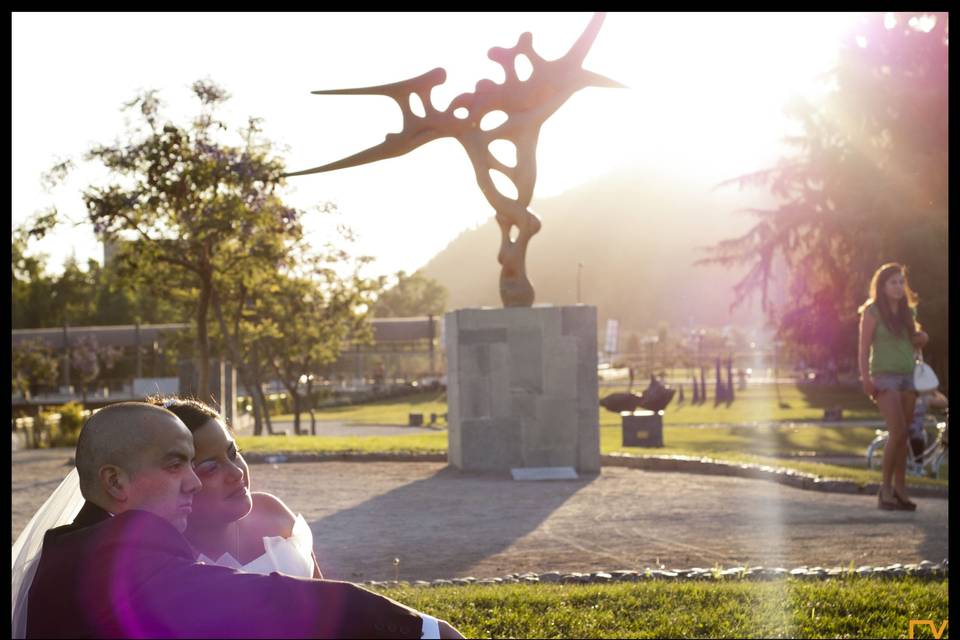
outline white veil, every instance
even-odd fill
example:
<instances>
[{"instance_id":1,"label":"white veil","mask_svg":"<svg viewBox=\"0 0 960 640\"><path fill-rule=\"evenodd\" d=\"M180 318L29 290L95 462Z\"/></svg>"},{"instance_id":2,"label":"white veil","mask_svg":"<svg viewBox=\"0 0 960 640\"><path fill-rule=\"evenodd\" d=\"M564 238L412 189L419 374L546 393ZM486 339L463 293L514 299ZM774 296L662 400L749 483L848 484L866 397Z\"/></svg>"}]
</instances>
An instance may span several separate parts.
<instances>
[{"instance_id":1,"label":"white veil","mask_svg":"<svg viewBox=\"0 0 960 640\"><path fill-rule=\"evenodd\" d=\"M74 467L38 510L18 537L12 548L12 638L25 638L28 593L37 568L44 535L46 530L72 522L85 503L80 491L78 471Z\"/></svg>"}]
</instances>

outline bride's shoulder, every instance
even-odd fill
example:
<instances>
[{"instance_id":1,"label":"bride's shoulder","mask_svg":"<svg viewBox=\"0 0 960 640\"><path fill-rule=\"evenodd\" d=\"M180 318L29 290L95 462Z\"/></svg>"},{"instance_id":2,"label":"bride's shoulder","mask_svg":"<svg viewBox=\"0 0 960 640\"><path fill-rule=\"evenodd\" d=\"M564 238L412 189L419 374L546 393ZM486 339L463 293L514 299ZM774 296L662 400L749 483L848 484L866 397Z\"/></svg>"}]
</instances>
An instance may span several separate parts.
<instances>
[{"instance_id":1,"label":"bride's shoulder","mask_svg":"<svg viewBox=\"0 0 960 640\"><path fill-rule=\"evenodd\" d=\"M248 516L251 520L250 524L255 526L259 535L266 536L277 536L290 537L296 518L295 514L277 497L271 494L263 492L253 492L251 496L253 504L253 508Z\"/></svg>"}]
</instances>

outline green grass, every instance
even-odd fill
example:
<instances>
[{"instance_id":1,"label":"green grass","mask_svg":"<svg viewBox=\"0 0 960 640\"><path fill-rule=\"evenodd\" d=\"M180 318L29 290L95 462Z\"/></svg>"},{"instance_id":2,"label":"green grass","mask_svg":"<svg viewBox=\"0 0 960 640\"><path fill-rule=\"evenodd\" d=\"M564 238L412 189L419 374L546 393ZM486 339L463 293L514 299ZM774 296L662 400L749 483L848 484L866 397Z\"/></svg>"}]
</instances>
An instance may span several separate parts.
<instances>
[{"instance_id":1,"label":"green grass","mask_svg":"<svg viewBox=\"0 0 960 640\"><path fill-rule=\"evenodd\" d=\"M850 577L813 582L792 579L776 582L646 582L603 585L481 585L421 588L404 587L378 588L380 592L407 605L447 620L467 637L610 638L753 638L857 638L906 637L910 619L933 619L939 624L948 617L948 580L923 581L912 578L885 580ZM915 637L930 637L928 629Z\"/></svg>"},{"instance_id":2,"label":"green grass","mask_svg":"<svg viewBox=\"0 0 960 640\"><path fill-rule=\"evenodd\" d=\"M238 446L245 452L273 453L284 452L309 453L321 452L392 453L408 452L421 453L445 453L447 448L447 432L444 430L433 433L396 436L243 436L237 437Z\"/></svg>"},{"instance_id":3,"label":"green grass","mask_svg":"<svg viewBox=\"0 0 960 640\"><path fill-rule=\"evenodd\" d=\"M870 419L882 423L877 407L858 389L812 385L781 384L779 401L774 386L756 384L736 393L735 401L729 405L723 404L715 406L712 399L702 405L692 405L689 385L685 385L686 399L684 403L672 402L665 413L664 425L702 424L733 424L746 425L756 423L796 421L817 421L822 419L824 409L840 405L844 411L844 418L851 420ZM420 393L400 400L390 399L362 405L316 410L318 420L336 420L356 424L407 425L410 412L422 413L427 419L430 413L443 414L447 412L445 392ZM619 415L601 409L601 425L619 425ZM600 388L601 397L617 391L626 391L626 385ZM292 413L273 416L273 420L292 421ZM301 420L309 420L309 414L305 412L301 414ZM638 392L643 389L636 384L634 390ZM711 395L714 389L708 384Z\"/></svg>"},{"instance_id":4,"label":"green grass","mask_svg":"<svg viewBox=\"0 0 960 640\"><path fill-rule=\"evenodd\" d=\"M793 421L820 421L825 407L843 406L845 419L880 419L874 405L859 391L845 387L782 384L780 397L789 408L780 408L773 385L753 385L737 393L736 401L729 406L671 404L664 417L664 448L621 447L621 416L600 409L601 453L623 452L638 455L679 455L705 457L736 463L753 463L792 469L821 476L849 480L864 484L880 481L880 472L861 467L826 464L813 460L812 454L862 457L875 434L874 426L853 426L833 427L816 424L792 424ZM441 453L446 451L446 431L431 434L349 437L307 436L266 436L237 438L242 449L259 452L418 452ZM318 411L318 418L357 424L384 424L407 425L409 412L445 414L446 406L444 392L425 392L399 401L389 400L363 405ZM909 477L910 484L945 485L945 480ZM613 392L613 388L604 388L601 395ZM273 419L293 419L288 414Z\"/></svg>"},{"instance_id":5,"label":"green grass","mask_svg":"<svg viewBox=\"0 0 960 640\"><path fill-rule=\"evenodd\" d=\"M853 420L869 419L882 422L878 409L859 389L838 386L781 384L779 401L774 384L750 385L744 390L735 392L735 401L729 405L723 404L715 405L713 399L714 387L708 382L708 402L698 405L691 405L692 396L690 385L685 383L685 402L679 404L677 395L665 411L664 425L697 424L747 424L763 422L805 421L822 420L824 409L838 406L842 408L844 419ZM610 412L601 410L601 424L619 424L619 416ZM626 385L619 387L606 387L601 390L601 397L617 391L626 391ZM635 385L635 393L643 390Z\"/></svg>"},{"instance_id":6,"label":"green grass","mask_svg":"<svg viewBox=\"0 0 960 640\"><path fill-rule=\"evenodd\" d=\"M795 459L774 457L753 451L748 435L736 433L736 427L702 428L664 427L665 442L672 444L676 435L677 439L688 438L683 445L655 448L621 447L619 428L604 427L601 431L601 453L623 452L635 455L678 455L706 457L726 462L758 464L789 469L824 477L843 479L865 484L880 482L880 471L816 462L803 458ZM241 436L237 438L240 448L247 452L270 453L286 452L307 453L407 453L445 453L447 446L447 431L412 435L343 437L327 436ZM857 428L810 427L795 427L800 433L811 432L798 437L801 450L808 450L806 440L829 441L832 436L815 434L815 430L838 431ZM948 481L908 476L908 484L946 486ZM694 439L702 434L702 442ZM755 451L767 451L762 447Z\"/></svg>"},{"instance_id":7,"label":"green grass","mask_svg":"<svg viewBox=\"0 0 960 640\"><path fill-rule=\"evenodd\" d=\"M875 428L863 426L830 427L813 424L772 424L752 426L729 425L706 427L666 424L663 429L664 442L671 450L676 449L698 453L746 453L769 456L784 455L807 455L864 456L868 445L875 437ZM607 452L620 450L635 453L648 453L653 450L633 447L620 447L622 441L620 417L615 415L616 421L614 425L601 423L601 449Z\"/></svg>"},{"instance_id":8,"label":"green grass","mask_svg":"<svg viewBox=\"0 0 960 640\"><path fill-rule=\"evenodd\" d=\"M432 391L413 395L399 400L389 399L361 405L323 409L315 411L318 420L333 420L356 424L408 425L408 413L423 413L425 422L428 422L430 413L443 414L447 412L446 396L444 391ZM281 414L271 417L274 421L293 421L293 414ZM301 418L309 427L309 412L303 412Z\"/></svg>"}]
</instances>

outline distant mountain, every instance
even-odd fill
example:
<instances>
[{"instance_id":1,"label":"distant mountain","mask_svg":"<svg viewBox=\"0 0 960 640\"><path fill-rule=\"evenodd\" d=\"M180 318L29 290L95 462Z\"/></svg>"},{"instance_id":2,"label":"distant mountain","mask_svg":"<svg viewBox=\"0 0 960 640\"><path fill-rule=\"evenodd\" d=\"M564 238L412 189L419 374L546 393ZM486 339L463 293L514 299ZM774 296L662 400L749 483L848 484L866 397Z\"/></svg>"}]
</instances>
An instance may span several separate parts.
<instances>
[{"instance_id":1,"label":"distant mountain","mask_svg":"<svg viewBox=\"0 0 960 640\"><path fill-rule=\"evenodd\" d=\"M733 211L744 206L770 206L757 202L762 193L740 193L734 187L711 191L712 185L697 185L636 170L626 170L602 177L556 197L533 201L532 208L543 220L543 228L529 243L527 258L528 275L536 291L535 304L575 304L578 263L582 263L581 302L598 306L600 328L608 318L618 318L622 332L652 329L663 320L673 327L697 326L758 325L762 322L758 301L728 313L733 297L732 287L744 270L692 265L705 254L697 248L744 233L754 221L751 216ZM492 216L486 223L462 233L423 267L422 271L448 288L448 309L485 306L501 307L498 289L499 265L495 259L499 248L499 230Z\"/></svg>"}]
</instances>

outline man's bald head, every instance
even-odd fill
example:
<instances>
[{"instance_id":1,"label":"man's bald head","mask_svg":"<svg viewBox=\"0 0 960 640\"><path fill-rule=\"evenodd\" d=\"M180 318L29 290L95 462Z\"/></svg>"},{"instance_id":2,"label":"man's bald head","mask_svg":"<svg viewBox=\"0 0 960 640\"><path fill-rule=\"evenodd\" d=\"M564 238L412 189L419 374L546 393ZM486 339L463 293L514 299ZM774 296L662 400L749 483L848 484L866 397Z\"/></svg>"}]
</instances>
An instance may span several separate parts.
<instances>
[{"instance_id":1,"label":"man's bald head","mask_svg":"<svg viewBox=\"0 0 960 640\"><path fill-rule=\"evenodd\" d=\"M114 465L131 475L135 474L144 462L145 454L161 435L177 427L170 422L178 423L185 432L186 428L172 412L160 407L141 402L125 402L107 406L93 414L84 425L79 435L76 452L76 461L81 491L85 499L99 504L105 495L99 479L99 470L105 465Z\"/></svg>"}]
</instances>

